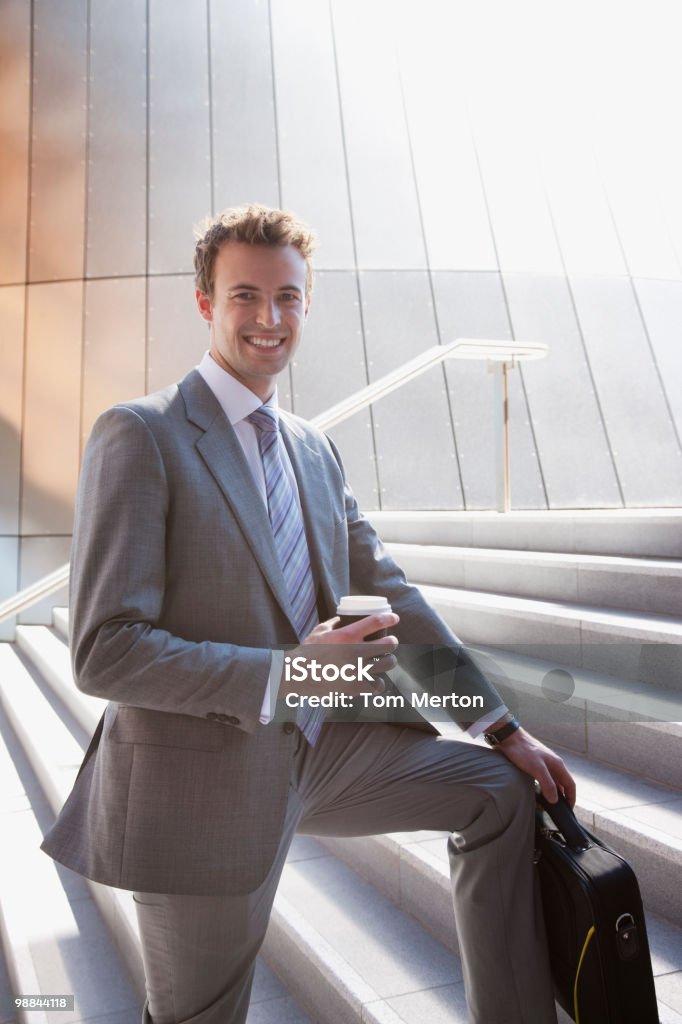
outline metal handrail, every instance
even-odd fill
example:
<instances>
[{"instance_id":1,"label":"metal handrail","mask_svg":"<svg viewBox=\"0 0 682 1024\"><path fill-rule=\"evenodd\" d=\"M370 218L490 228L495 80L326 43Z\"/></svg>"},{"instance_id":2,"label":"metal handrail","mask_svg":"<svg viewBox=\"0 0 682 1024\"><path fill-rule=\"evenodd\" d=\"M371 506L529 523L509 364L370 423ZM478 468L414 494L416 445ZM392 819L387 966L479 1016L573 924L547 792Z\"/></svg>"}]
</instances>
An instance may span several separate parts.
<instances>
[{"instance_id":1,"label":"metal handrail","mask_svg":"<svg viewBox=\"0 0 682 1024\"><path fill-rule=\"evenodd\" d=\"M544 343L462 338L443 345L432 347L333 406L325 412L311 419L311 423L319 429L326 430L344 421L374 402L396 390L446 359L485 359L497 370L500 382L496 390L501 397L501 414L497 419L497 495L499 511L508 511L510 506L509 487L509 430L507 384L507 371L520 360L544 358L549 348ZM67 563L0 604L0 623L37 603L67 584L69 579L69 567Z\"/></svg>"},{"instance_id":2,"label":"metal handrail","mask_svg":"<svg viewBox=\"0 0 682 1024\"><path fill-rule=\"evenodd\" d=\"M69 564L67 563L56 570L18 592L10 598L0 603L0 623L9 618L31 607L47 596L62 588L69 580Z\"/></svg>"},{"instance_id":3,"label":"metal handrail","mask_svg":"<svg viewBox=\"0 0 682 1024\"><path fill-rule=\"evenodd\" d=\"M418 376L447 359L478 359L496 363L515 365L516 361L543 358L547 353L548 347L545 343L505 341L489 339L468 339L462 338L443 345L436 345L424 351L414 358L343 400L309 421L316 427L325 430L339 423Z\"/></svg>"}]
</instances>

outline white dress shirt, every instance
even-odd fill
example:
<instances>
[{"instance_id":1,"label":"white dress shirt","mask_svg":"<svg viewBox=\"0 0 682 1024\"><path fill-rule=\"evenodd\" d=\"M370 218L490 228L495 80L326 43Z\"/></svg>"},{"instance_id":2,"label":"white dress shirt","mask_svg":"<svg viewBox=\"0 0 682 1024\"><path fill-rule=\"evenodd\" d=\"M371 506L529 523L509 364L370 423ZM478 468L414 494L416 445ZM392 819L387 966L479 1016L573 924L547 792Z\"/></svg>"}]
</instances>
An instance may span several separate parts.
<instances>
[{"instance_id":1,"label":"white dress shirt","mask_svg":"<svg viewBox=\"0 0 682 1024\"><path fill-rule=\"evenodd\" d=\"M277 392L265 403L257 395L217 364L207 351L196 368L217 399L221 407L234 429L240 442L250 469L267 511L267 493L257 428L245 418L264 404L277 410ZM269 676L260 715L260 723L267 724L273 718L272 694L277 694L284 663L284 651L273 650ZM297 485L289 457L280 435L279 440L280 456L296 497L300 504Z\"/></svg>"},{"instance_id":2,"label":"white dress shirt","mask_svg":"<svg viewBox=\"0 0 682 1024\"><path fill-rule=\"evenodd\" d=\"M236 433L267 510L267 496L265 479L258 438L257 428L245 418L264 404L277 408L277 390L265 404L254 393L216 363L207 350L196 369L215 396ZM261 724L267 724L273 717L271 694L278 692L284 660L284 651L273 651L270 673L260 716ZM508 710L503 704L473 723L467 731L471 737L478 737ZM279 439L280 455L297 500L300 504L297 484L288 454L280 435Z\"/></svg>"}]
</instances>

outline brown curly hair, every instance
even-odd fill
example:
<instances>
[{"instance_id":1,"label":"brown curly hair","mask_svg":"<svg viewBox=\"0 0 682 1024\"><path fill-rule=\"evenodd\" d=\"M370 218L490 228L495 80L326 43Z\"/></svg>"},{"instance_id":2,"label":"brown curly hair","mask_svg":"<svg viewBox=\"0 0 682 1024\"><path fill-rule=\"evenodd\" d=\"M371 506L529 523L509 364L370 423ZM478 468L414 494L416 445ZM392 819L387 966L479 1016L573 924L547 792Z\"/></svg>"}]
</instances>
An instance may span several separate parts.
<instances>
[{"instance_id":1,"label":"brown curly hair","mask_svg":"<svg viewBox=\"0 0 682 1024\"><path fill-rule=\"evenodd\" d=\"M229 241L245 242L251 245L282 246L291 245L300 252L306 262L306 295L311 294L313 279L312 256L316 240L314 232L291 212L256 204L250 204L243 206L228 208L213 218L208 218L197 231L197 239L194 256L195 280L197 289L212 299L215 279L215 260L222 245Z\"/></svg>"}]
</instances>

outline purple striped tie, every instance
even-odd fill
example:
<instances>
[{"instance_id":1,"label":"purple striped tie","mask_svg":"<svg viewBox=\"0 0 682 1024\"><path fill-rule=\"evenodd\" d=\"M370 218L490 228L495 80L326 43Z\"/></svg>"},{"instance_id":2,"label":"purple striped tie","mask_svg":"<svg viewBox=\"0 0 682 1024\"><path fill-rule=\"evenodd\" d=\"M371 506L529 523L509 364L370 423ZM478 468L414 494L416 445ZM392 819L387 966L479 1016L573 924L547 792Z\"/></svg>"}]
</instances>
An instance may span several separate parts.
<instances>
[{"instance_id":1,"label":"purple striped tie","mask_svg":"<svg viewBox=\"0 0 682 1024\"><path fill-rule=\"evenodd\" d=\"M278 418L274 408L264 405L248 416L247 420L257 428L260 452L264 471L268 509L275 545L293 612L293 621L299 638L304 639L318 621L315 590L303 520L295 492L281 457ZM298 725L310 744L314 745L324 720L323 709L300 708L297 715Z\"/></svg>"}]
</instances>

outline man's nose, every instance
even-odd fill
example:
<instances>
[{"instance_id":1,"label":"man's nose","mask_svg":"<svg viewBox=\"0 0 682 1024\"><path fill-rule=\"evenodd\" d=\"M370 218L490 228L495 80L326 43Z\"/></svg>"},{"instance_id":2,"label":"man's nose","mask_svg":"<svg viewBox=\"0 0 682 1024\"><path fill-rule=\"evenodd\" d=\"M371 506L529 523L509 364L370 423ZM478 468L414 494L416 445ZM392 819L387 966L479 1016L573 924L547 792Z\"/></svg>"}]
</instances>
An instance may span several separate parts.
<instances>
[{"instance_id":1,"label":"man's nose","mask_svg":"<svg viewBox=\"0 0 682 1024\"><path fill-rule=\"evenodd\" d=\"M256 319L258 323L266 327L271 327L276 326L279 322L279 316L276 302L274 298L263 297L259 303Z\"/></svg>"}]
</instances>

